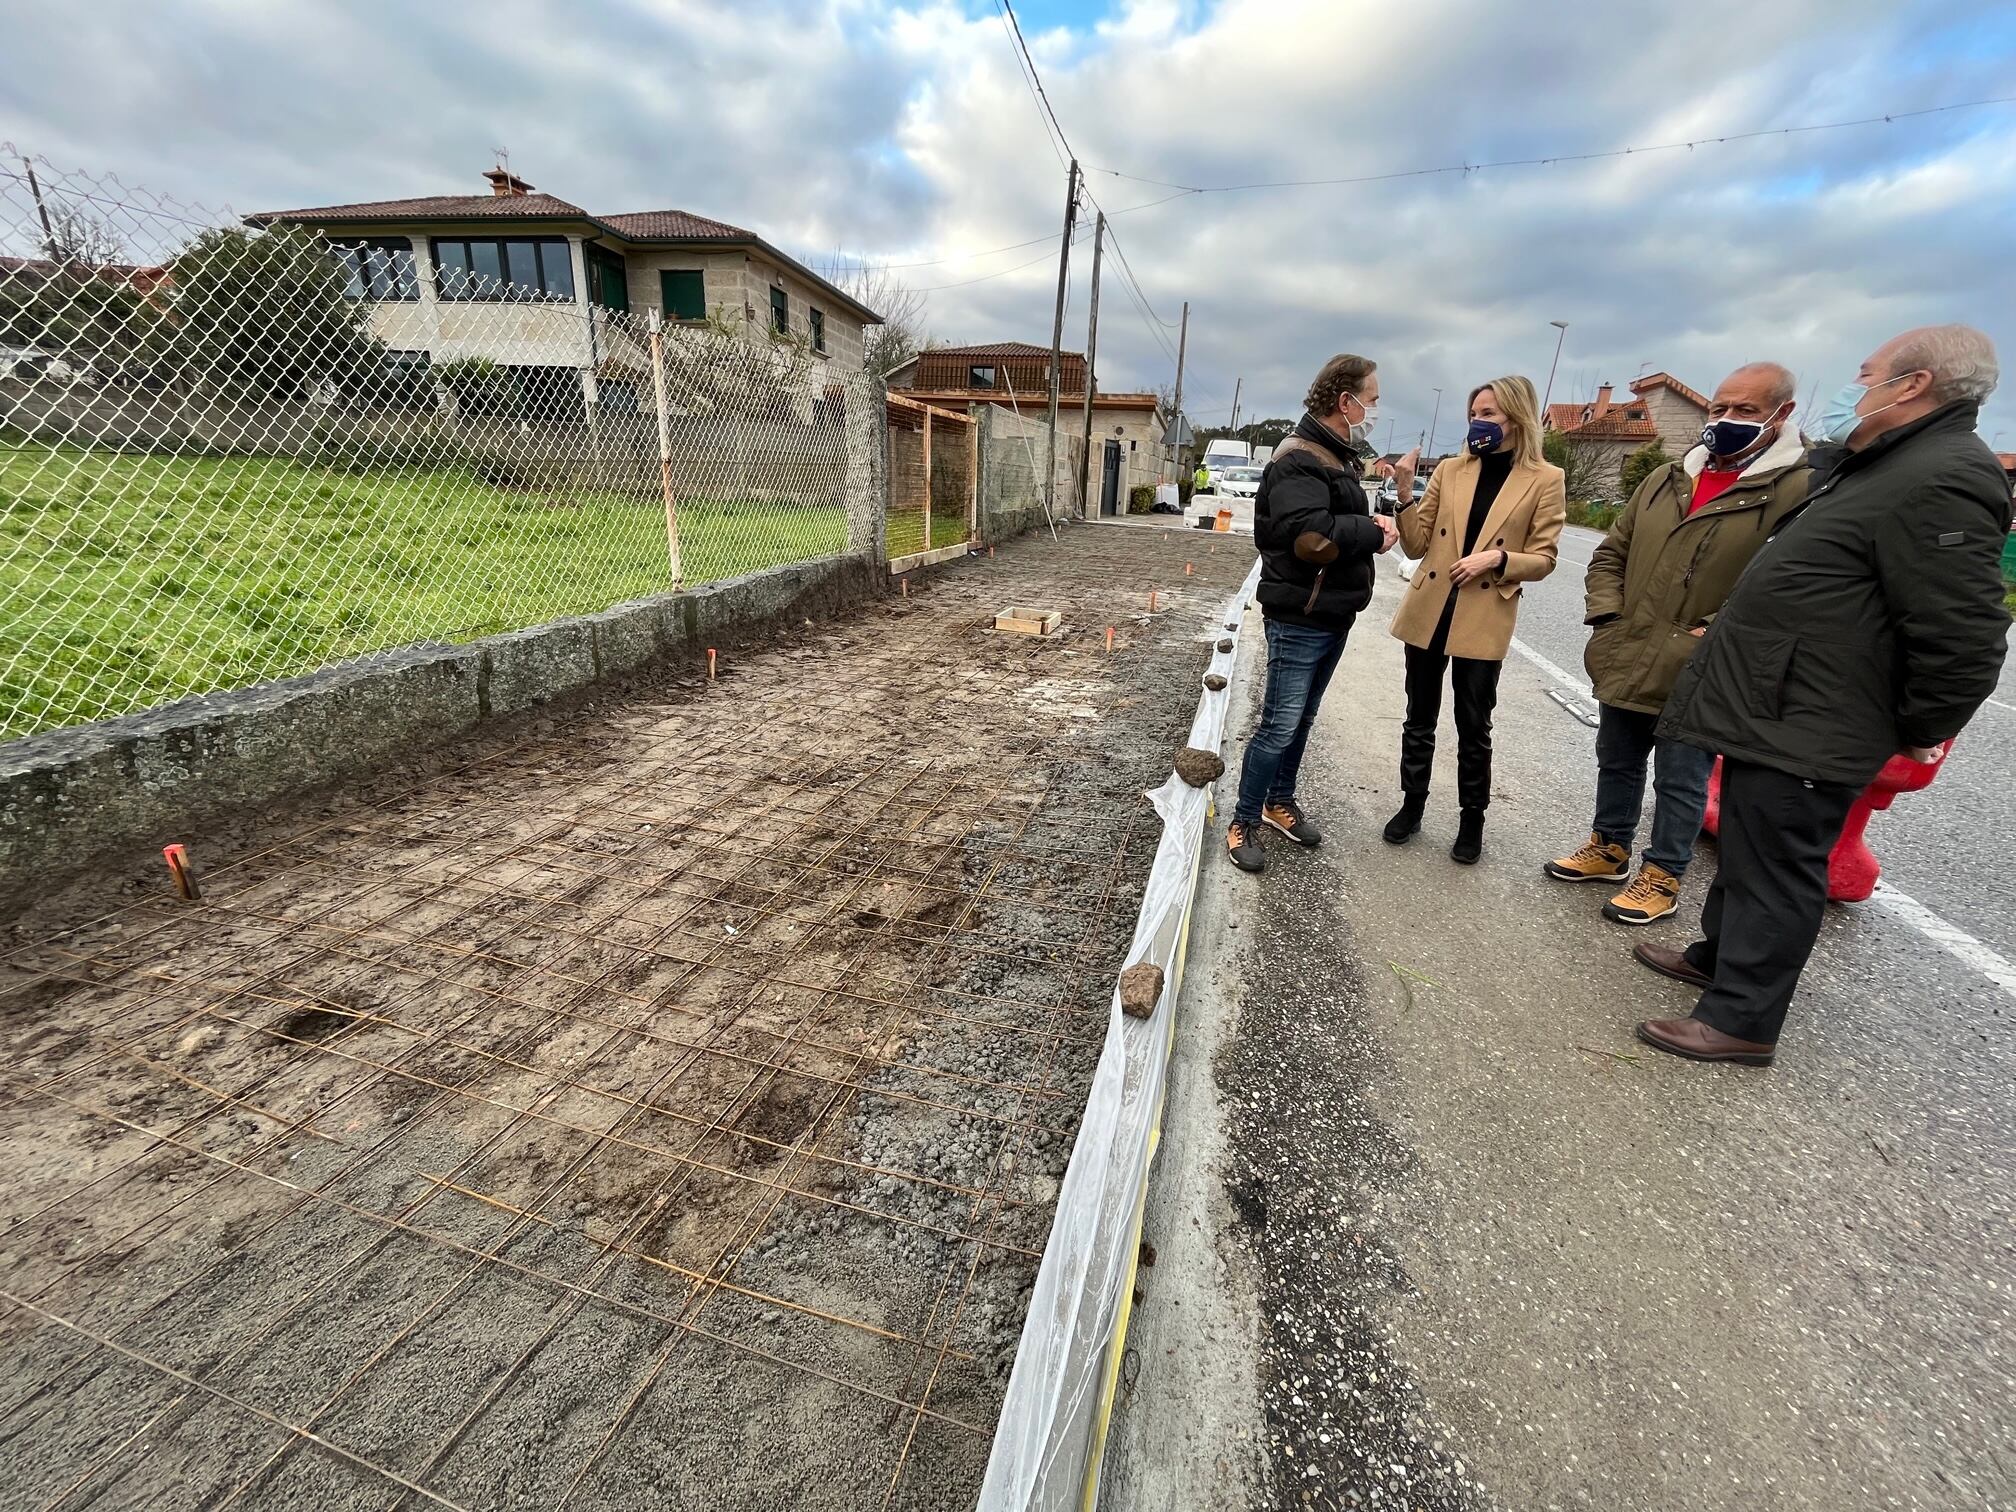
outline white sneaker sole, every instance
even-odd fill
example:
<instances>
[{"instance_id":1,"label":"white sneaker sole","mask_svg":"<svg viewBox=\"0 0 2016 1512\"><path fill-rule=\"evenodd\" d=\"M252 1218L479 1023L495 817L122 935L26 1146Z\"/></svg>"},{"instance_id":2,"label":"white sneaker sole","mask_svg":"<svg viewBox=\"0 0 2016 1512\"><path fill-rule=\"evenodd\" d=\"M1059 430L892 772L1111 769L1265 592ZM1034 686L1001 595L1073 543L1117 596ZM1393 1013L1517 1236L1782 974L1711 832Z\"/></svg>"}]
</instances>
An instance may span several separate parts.
<instances>
[{"instance_id":1,"label":"white sneaker sole","mask_svg":"<svg viewBox=\"0 0 2016 1512\"><path fill-rule=\"evenodd\" d=\"M1604 911L1604 917L1611 922L1626 926L1639 927L1655 924L1672 917L1678 912L1677 906L1655 916L1635 916L1606 907Z\"/></svg>"},{"instance_id":2,"label":"white sneaker sole","mask_svg":"<svg viewBox=\"0 0 2016 1512\"><path fill-rule=\"evenodd\" d=\"M1299 837L1290 830L1269 817L1263 815L1263 824L1279 833L1292 842L1305 848L1320 844L1320 841L1310 841Z\"/></svg>"},{"instance_id":3,"label":"white sneaker sole","mask_svg":"<svg viewBox=\"0 0 2016 1512\"><path fill-rule=\"evenodd\" d=\"M1573 884L1581 884L1601 882L1616 884L1630 880L1629 870L1611 874L1565 874L1556 870L1549 864L1543 866L1543 873L1553 880Z\"/></svg>"}]
</instances>

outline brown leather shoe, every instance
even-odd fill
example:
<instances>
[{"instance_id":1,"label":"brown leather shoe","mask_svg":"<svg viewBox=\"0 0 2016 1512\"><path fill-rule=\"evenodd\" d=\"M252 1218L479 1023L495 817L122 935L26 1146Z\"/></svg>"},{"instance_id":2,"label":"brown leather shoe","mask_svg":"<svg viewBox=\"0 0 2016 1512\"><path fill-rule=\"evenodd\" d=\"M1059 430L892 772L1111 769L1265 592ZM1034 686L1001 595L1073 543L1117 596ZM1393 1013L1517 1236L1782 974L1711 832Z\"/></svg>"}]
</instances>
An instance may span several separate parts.
<instances>
[{"instance_id":1,"label":"brown leather shoe","mask_svg":"<svg viewBox=\"0 0 2016 1512\"><path fill-rule=\"evenodd\" d=\"M1650 969L1664 976L1704 990L1714 985L1712 977L1700 971L1690 963L1683 952L1649 943L1639 943L1633 950L1634 958Z\"/></svg>"},{"instance_id":2,"label":"brown leather shoe","mask_svg":"<svg viewBox=\"0 0 2016 1512\"><path fill-rule=\"evenodd\" d=\"M1769 1066L1775 1057L1775 1045L1744 1040L1727 1034L1701 1020L1689 1017L1646 1021L1636 1025L1637 1037L1645 1043L1665 1052L1698 1061L1725 1062L1757 1066Z\"/></svg>"}]
</instances>

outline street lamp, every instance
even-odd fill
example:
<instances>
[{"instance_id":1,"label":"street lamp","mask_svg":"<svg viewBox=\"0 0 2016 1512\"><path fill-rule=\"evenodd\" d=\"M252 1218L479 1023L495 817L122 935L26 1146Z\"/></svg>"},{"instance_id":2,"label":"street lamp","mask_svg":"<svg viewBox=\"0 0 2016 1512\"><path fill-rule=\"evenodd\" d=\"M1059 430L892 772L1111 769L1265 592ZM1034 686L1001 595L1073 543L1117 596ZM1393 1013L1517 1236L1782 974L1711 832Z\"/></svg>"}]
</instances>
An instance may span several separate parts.
<instances>
[{"instance_id":1,"label":"street lamp","mask_svg":"<svg viewBox=\"0 0 2016 1512\"><path fill-rule=\"evenodd\" d=\"M1439 420L1439 404L1443 389L1437 388L1432 391L1437 395L1427 439L1427 449L1423 457L1423 461L1432 464L1433 456L1433 442L1437 424Z\"/></svg>"},{"instance_id":2,"label":"street lamp","mask_svg":"<svg viewBox=\"0 0 2016 1512\"><path fill-rule=\"evenodd\" d=\"M1558 329L1557 348L1550 369L1542 411L1542 425L1545 430L1548 405L1551 401L1551 389L1569 322L1556 320L1548 323Z\"/></svg>"}]
</instances>

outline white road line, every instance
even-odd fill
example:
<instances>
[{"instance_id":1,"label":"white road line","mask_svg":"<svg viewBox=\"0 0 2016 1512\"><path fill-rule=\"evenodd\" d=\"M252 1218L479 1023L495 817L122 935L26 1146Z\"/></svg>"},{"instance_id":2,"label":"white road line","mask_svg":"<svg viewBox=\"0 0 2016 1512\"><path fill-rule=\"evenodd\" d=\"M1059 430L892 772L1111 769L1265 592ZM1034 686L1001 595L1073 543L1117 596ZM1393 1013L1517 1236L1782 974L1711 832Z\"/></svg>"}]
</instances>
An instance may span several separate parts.
<instances>
[{"instance_id":1,"label":"white road line","mask_svg":"<svg viewBox=\"0 0 2016 1512\"><path fill-rule=\"evenodd\" d=\"M1512 648L1535 665L1552 680L1578 698L1588 698L1590 691L1588 679L1573 677L1522 639L1514 637L1511 643Z\"/></svg>"},{"instance_id":2,"label":"white road line","mask_svg":"<svg viewBox=\"0 0 2016 1512\"><path fill-rule=\"evenodd\" d=\"M2016 706L1990 696L1985 702L1994 707L2012 713L2016 713Z\"/></svg>"},{"instance_id":3,"label":"white road line","mask_svg":"<svg viewBox=\"0 0 2016 1512\"><path fill-rule=\"evenodd\" d=\"M1947 921L1914 898L1880 881L1872 901L1946 951L1968 967L1987 978L2012 999L2016 999L2016 966L1998 952Z\"/></svg>"},{"instance_id":4,"label":"white road line","mask_svg":"<svg viewBox=\"0 0 2016 1512\"><path fill-rule=\"evenodd\" d=\"M1881 881L1871 901L2001 989L2009 997L2016 1001L2016 964L1905 893ZM1571 679L1558 665L1515 636L1511 647L1554 681L1579 697L1587 696L1586 680Z\"/></svg>"}]
</instances>

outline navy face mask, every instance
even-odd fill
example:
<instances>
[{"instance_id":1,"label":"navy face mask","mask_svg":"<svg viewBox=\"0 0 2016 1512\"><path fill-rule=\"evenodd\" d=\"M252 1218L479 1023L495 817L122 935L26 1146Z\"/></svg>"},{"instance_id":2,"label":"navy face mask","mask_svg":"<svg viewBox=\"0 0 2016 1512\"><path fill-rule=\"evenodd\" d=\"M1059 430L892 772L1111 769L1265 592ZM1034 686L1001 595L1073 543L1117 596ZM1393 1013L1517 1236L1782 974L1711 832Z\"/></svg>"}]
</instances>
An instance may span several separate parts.
<instances>
[{"instance_id":1,"label":"navy face mask","mask_svg":"<svg viewBox=\"0 0 2016 1512\"><path fill-rule=\"evenodd\" d=\"M1504 428L1495 422L1484 420L1472 420L1469 425L1466 445L1471 454L1480 456L1496 450L1504 438Z\"/></svg>"},{"instance_id":2,"label":"navy face mask","mask_svg":"<svg viewBox=\"0 0 2016 1512\"><path fill-rule=\"evenodd\" d=\"M1702 443L1713 456L1733 458L1756 444L1767 427L1762 423L1725 419L1709 423L1701 433Z\"/></svg>"}]
</instances>

